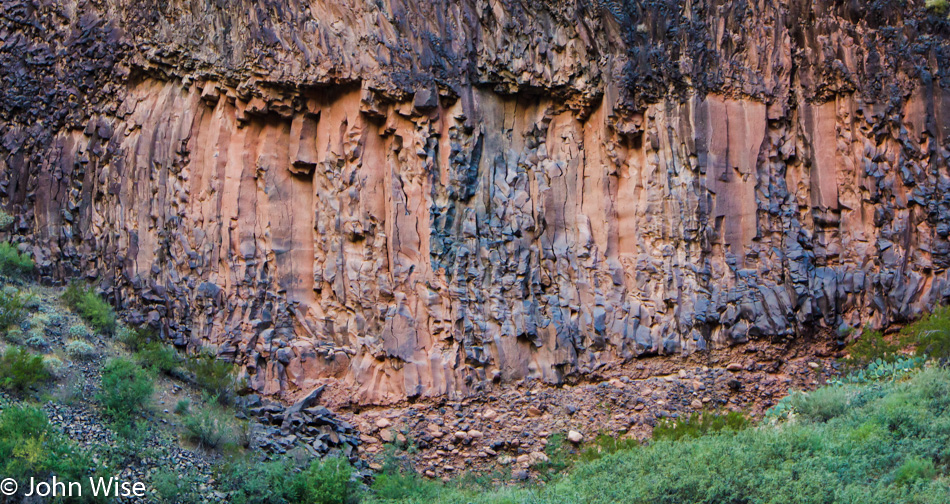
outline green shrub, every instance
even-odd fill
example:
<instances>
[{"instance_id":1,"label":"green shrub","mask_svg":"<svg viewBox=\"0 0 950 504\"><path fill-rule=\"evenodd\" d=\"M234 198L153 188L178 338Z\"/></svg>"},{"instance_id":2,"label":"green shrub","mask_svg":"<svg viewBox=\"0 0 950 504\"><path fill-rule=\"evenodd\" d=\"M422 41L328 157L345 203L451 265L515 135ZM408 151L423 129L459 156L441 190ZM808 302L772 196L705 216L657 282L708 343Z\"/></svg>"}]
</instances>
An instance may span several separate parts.
<instances>
[{"instance_id":1,"label":"green shrub","mask_svg":"<svg viewBox=\"0 0 950 504\"><path fill-rule=\"evenodd\" d=\"M235 381L234 366L230 363L216 358L214 354L206 352L202 352L187 359L187 369L192 374L195 384L209 394L218 402L223 405L231 404L235 396Z\"/></svg>"},{"instance_id":2,"label":"green shrub","mask_svg":"<svg viewBox=\"0 0 950 504\"><path fill-rule=\"evenodd\" d=\"M44 334L44 331L35 328L30 330L26 342L25 342L28 347L43 351L49 349L49 343Z\"/></svg>"},{"instance_id":3,"label":"green shrub","mask_svg":"<svg viewBox=\"0 0 950 504\"><path fill-rule=\"evenodd\" d=\"M235 444L235 427L233 423L225 412L217 411L211 408L207 408L193 413L185 418L183 425L186 438L204 448L213 449Z\"/></svg>"},{"instance_id":4,"label":"green shrub","mask_svg":"<svg viewBox=\"0 0 950 504\"><path fill-rule=\"evenodd\" d=\"M347 460L341 457L330 457L320 461L314 461L308 469L298 474L293 483L296 498L298 502L310 504L346 504L359 502L360 496L358 483L352 481L353 469Z\"/></svg>"},{"instance_id":5,"label":"green shrub","mask_svg":"<svg viewBox=\"0 0 950 504\"><path fill-rule=\"evenodd\" d=\"M189 413L190 407L190 401L187 399L182 399L177 402L175 407L174 412L179 415L184 415Z\"/></svg>"},{"instance_id":6,"label":"green shrub","mask_svg":"<svg viewBox=\"0 0 950 504\"><path fill-rule=\"evenodd\" d=\"M677 440L688 438L694 438L713 433L725 431L736 432L747 428L751 423L742 413L732 411L724 414L719 414L710 412L692 413L688 418L667 418L660 421L654 429L653 434L653 439L658 440L664 439Z\"/></svg>"},{"instance_id":7,"label":"green shrub","mask_svg":"<svg viewBox=\"0 0 950 504\"><path fill-rule=\"evenodd\" d=\"M130 328L124 325L117 329L117 338L131 353L137 353L143 349L147 344L159 341L157 333L152 329L148 327L142 328Z\"/></svg>"},{"instance_id":8,"label":"green shrub","mask_svg":"<svg viewBox=\"0 0 950 504\"><path fill-rule=\"evenodd\" d=\"M387 445L385 449L382 469L377 473L371 488L374 496L382 500L398 500L411 499L423 501L435 501L440 489L440 485L426 480L421 477L414 471L408 458L400 454L399 450L393 445Z\"/></svg>"},{"instance_id":9,"label":"green shrub","mask_svg":"<svg viewBox=\"0 0 950 504\"><path fill-rule=\"evenodd\" d=\"M624 439L620 439L601 432L595 439L593 443L582 451L579 457L581 461L588 462L598 459L606 455L612 454L622 450L626 450L633 449L639 446L639 442L635 439L630 438Z\"/></svg>"},{"instance_id":10,"label":"green shrub","mask_svg":"<svg viewBox=\"0 0 950 504\"><path fill-rule=\"evenodd\" d=\"M85 341L79 340L70 340L65 345L65 351L71 358L79 360L89 360L93 358L97 355L97 351L92 345Z\"/></svg>"},{"instance_id":11,"label":"green shrub","mask_svg":"<svg viewBox=\"0 0 950 504\"><path fill-rule=\"evenodd\" d=\"M548 461L536 464L534 468L543 480L549 480L565 471L573 465L577 452L568 441L564 433L555 433L548 438L547 443L544 448L544 453L548 457Z\"/></svg>"},{"instance_id":12,"label":"green shrub","mask_svg":"<svg viewBox=\"0 0 950 504\"><path fill-rule=\"evenodd\" d=\"M80 323L78 323L70 326L67 331L67 335L72 338L77 339L85 339L89 334L86 326Z\"/></svg>"},{"instance_id":13,"label":"green shrub","mask_svg":"<svg viewBox=\"0 0 950 504\"><path fill-rule=\"evenodd\" d=\"M82 481L90 465L87 456L70 442L50 424L45 413L40 409L32 406L16 405L4 408L0 414L0 474L21 481L21 492L26 491L22 483L32 477L44 480L55 473L62 481ZM84 494L88 494L88 487L84 484Z\"/></svg>"},{"instance_id":14,"label":"green shrub","mask_svg":"<svg viewBox=\"0 0 950 504\"><path fill-rule=\"evenodd\" d=\"M24 345L26 340L26 335L20 327L15 326L8 328L5 335L5 339L10 342L19 345Z\"/></svg>"},{"instance_id":15,"label":"green shrub","mask_svg":"<svg viewBox=\"0 0 950 504\"><path fill-rule=\"evenodd\" d=\"M884 337L882 332L866 327L858 339L850 344L846 349L849 357L845 359L845 364L852 368L861 368L866 366L870 363L878 360L886 362L891 362L897 358L904 345L902 341L890 341Z\"/></svg>"},{"instance_id":16,"label":"green shrub","mask_svg":"<svg viewBox=\"0 0 950 504\"><path fill-rule=\"evenodd\" d=\"M135 415L146 408L153 392L153 382L146 372L134 363L126 359L120 358L115 358L108 361L103 369L101 391L96 397L102 404L107 415L120 424L129 424Z\"/></svg>"},{"instance_id":17,"label":"green shrub","mask_svg":"<svg viewBox=\"0 0 950 504\"><path fill-rule=\"evenodd\" d=\"M289 460L279 460L267 462L250 459L231 459L216 468L216 479L222 491L229 492L229 501L234 504L295 504L302 501L298 500L295 492L293 483L295 467Z\"/></svg>"},{"instance_id":18,"label":"green shrub","mask_svg":"<svg viewBox=\"0 0 950 504\"><path fill-rule=\"evenodd\" d=\"M934 479L938 473L933 461L929 459L925 459L918 457L910 457L904 461L902 465L897 470L895 474L895 483L899 485L910 484L918 480L925 479Z\"/></svg>"},{"instance_id":19,"label":"green shrub","mask_svg":"<svg viewBox=\"0 0 950 504\"><path fill-rule=\"evenodd\" d=\"M85 287L77 281L72 281L64 292L63 298L67 305L96 330L107 335L113 334L117 326L117 319L114 311L110 305L102 299L90 288Z\"/></svg>"},{"instance_id":20,"label":"green shrub","mask_svg":"<svg viewBox=\"0 0 950 504\"><path fill-rule=\"evenodd\" d=\"M198 490L199 484L197 475L192 472L188 472L182 473L177 471L165 470L161 470L152 476L152 486L157 497L157 501L164 504L197 504L203 502L202 496Z\"/></svg>"},{"instance_id":21,"label":"green shrub","mask_svg":"<svg viewBox=\"0 0 950 504\"><path fill-rule=\"evenodd\" d=\"M941 360L947 360L950 356L950 307L938 307L931 313L917 321L907 326L901 331L904 341L909 341L916 345L917 355L924 355Z\"/></svg>"},{"instance_id":22,"label":"green shrub","mask_svg":"<svg viewBox=\"0 0 950 504\"><path fill-rule=\"evenodd\" d=\"M155 341L136 346L140 348L135 355L141 365L157 373L162 373L170 375L177 375L182 361L175 349L168 345Z\"/></svg>"},{"instance_id":23,"label":"green shrub","mask_svg":"<svg viewBox=\"0 0 950 504\"><path fill-rule=\"evenodd\" d=\"M925 0L925 8L939 15L947 15L950 10L950 2L947 0Z\"/></svg>"},{"instance_id":24,"label":"green shrub","mask_svg":"<svg viewBox=\"0 0 950 504\"><path fill-rule=\"evenodd\" d=\"M28 255L20 253L14 245L5 242L0 244L0 274L8 277L19 278L24 277L32 273L35 266L33 261Z\"/></svg>"},{"instance_id":25,"label":"green shrub","mask_svg":"<svg viewBox=\"0 0 950 504\"><path fill-rule=\"evenodd\" d=\"M23 297L17 290L0 289L0 331L5 330L11 326L18 324L23 320L26 314Z\"/></svg>"},{"instance_id":26,"label":"green shrub","mask_svg":"<svg viewBox=\"0 0 950 504\"><path fill-rule=\"evenodd\" d=\"M803 392L794 392L788 396L792 410L806 419L817 422L825 422L846 412L853 394L851 389L843 387L824 387L809 393Z\"/></svg>"},{"instance_id":27,"label":"green shrub","mask_svg":"<svg viewBox=\"0 0 950 504\"><path fill-rule=\"evenodd\" d=\"M11 225L15 220L15 218L6 212L0 209L0 229L4 229Z\"/></svg>"},{"instance_id":28,"label":"green shrub","mask_svg":"<svg viewBox=\"0 0 950 504\"><path fill-rule=\"evenodd\" d=\"M7 349L0 360L0 387L16 392L22 392L48 381L51 376L46 367L42 356L32 354L18 347L12 347Z\"/></svg>"}]
</instances>

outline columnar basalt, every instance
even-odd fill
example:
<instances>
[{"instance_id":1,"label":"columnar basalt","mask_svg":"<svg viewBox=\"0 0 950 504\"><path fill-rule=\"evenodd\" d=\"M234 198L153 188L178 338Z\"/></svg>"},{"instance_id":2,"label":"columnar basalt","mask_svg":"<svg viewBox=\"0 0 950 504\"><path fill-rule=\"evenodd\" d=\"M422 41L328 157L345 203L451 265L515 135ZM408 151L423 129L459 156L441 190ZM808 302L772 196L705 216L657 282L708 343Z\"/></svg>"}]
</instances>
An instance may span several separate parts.
<instances>
[{"instance_id":1,"label":"columnar basalt","mask_svg":"<svg viewBox=\"0 0 950 504\"><path fill-rule=\"evenodd\" d=\"M35 256L50 281L81 273L135 319L156 324L178 346L213 348L245 369L252 387L267 394L312 389L321 379L336 378L352 386L360 402L386 402L427 395L458 395L527 377L552 382L643 355L684 353L764 337L795 337L818 330L886 324L907 319L950 296L947 269L950 258L950 94L948 22L915 2L886 2L588 1L338 2L282 0L267 2L55 2L2 0L0 63L6 84L0 93L0 196L17 221L7 233Z\"/></svg>"}]
</instances>

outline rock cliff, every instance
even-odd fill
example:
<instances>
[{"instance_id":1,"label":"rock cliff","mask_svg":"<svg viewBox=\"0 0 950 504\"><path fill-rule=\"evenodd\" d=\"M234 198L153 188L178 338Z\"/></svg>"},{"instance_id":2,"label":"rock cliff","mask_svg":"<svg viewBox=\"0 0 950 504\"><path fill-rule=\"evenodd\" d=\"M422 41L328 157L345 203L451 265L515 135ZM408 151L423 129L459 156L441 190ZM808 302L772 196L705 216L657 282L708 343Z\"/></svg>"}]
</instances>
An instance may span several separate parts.
<instances>
[{"instance_id":1,"label":"rock cliff","mask_svg":"<svg viewBox=\"0 0 950 504\"><path fill-rule=\"evenodd\" d=\"M900 322L950 297L950 172L950 25L945 17L925 10L924 2L797 0L433 0L234 0L0 0L0 202L17 220L5 233L35 256L47 281L84 275L135 321L150 322L181 347L208 347L243 366L254 389L271 394L308 390L329 377L351 385L358 401L375 404L442 394L456 396L527 377L553 382L643 355L686 353L758 338L794 338L818 331Z\"/></svg>"}]
</instances>

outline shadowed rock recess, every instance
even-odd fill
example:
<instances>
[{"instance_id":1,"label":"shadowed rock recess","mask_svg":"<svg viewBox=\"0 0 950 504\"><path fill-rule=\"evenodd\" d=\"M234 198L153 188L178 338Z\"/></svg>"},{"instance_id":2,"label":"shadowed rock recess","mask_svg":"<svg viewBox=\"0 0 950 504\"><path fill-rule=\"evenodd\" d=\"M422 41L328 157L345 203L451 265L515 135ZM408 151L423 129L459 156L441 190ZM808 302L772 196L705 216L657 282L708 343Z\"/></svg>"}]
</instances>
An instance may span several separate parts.
<instances>
[{"instance_id":1,"label":"shadowed rock recess","mask_svg":"<svg viewBox=\"0 0 950 504\"><path fill-rule=\"evenodd\" d=\"M820 330L899 322L948 298L950 254L950 27L945 16L927 12L922 1L682 0L234 0L0 0L0 203L17 219L8 234L35 257L46 282L78 275L91 280L135 322L150 321L179 347L209 347L243 367L253 388L267 394L299 395L332 377L352 387L358 403L387 403L420 396L460 396L527 377L554 383L636 356L687 353L757 338L800 337Z\"/></svg>"}]
</instances>

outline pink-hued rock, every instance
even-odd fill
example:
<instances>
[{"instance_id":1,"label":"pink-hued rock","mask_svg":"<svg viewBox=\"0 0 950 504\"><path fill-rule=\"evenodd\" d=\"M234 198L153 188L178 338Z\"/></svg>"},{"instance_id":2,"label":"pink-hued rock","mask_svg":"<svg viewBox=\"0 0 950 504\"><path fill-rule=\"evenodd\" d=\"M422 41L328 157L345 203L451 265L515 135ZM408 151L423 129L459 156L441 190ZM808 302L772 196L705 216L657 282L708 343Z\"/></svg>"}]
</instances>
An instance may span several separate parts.
<instances>
[{"instance_id":1,"label":"pink-hued rock","mask_svg":"<svg viewBox=\"0 0 950 504\"><path fill-rule=\"evenodd\" d=\"M204 1L157 4L119 0L107 8L73 0L36 4L2 0L0 66L7 81L0 91L0 203L16 220L5 234L35 256L43 279L90 278L132 321L153 323L177 346L210 347L242 367L251 387L265 394L301 394L332 378L350 387L356 403L391 403L410 397L447 395L454 398L526 378L553 383L643 355L687 353L761 337L793 337L822 330L883 324L915 315L950 294L950 207L945 196L950 114L949 69L936 63L950 48L922 9L893 7L871 14L864 2L727 2L646 6L634 13L621 2L382 2L277 0L272 8Z\"/></svg>"}]
</instances>

